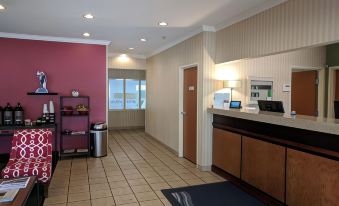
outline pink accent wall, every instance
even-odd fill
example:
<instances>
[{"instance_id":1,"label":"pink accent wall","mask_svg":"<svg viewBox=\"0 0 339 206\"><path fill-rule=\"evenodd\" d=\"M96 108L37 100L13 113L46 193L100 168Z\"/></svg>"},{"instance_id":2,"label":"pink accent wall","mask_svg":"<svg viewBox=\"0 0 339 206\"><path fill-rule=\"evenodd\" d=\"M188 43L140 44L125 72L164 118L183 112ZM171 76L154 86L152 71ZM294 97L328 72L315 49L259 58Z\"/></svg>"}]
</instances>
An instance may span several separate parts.
<instances>
[{"instance_id":1,"label":"pink accent wall","mask_svg":"<svg viewBox=\"0 0 339 206\"><path fill-rule=\"evenodd\" d=\"M80 91L80 95L90 96L90 121L106 121L106 46L72 43L66 43L42 41L0 38L0 106L4 107L8 101L14 107L19 101L25 110L25 117L34 120L41 115L43 104L53 100L57 116L58 123L60 118L59 111L59 107L60 95L69 96L74 88ZM38 79L36 76L37 69L43 71L47 74L47 89L51 92L58 92L59 96L28 96L26 92L34 92L39 86ZM0 138L0 154L9 147Z\"/></svg>"}]
</instances>

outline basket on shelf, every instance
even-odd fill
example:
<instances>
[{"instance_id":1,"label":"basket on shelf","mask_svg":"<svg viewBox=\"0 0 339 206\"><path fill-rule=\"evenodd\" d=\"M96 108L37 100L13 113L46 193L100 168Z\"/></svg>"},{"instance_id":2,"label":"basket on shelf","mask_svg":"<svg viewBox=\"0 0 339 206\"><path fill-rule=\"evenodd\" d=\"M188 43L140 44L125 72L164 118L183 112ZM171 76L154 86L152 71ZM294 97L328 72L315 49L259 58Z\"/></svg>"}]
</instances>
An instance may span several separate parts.
<instances>
[{"instance_id":1,"label":"basket on shelf","mask_svg":"<svg viewBox=\"0 0 339 206\"><path fill-rule=\"evenodd\" d=\"M62 115L69 116L69 115L73 115L73 113L74 111L72 106L64 106L61 111Z\"/></svg>"},{"instance_id":2,"label":"basket on shelf","mask_svg":"<svg viewBox=\"0 0 339 206\"><path fill-rule=\"evenodd\" d=\"M87 107L85 105L81 104L80 104L76 106L76 109L79 115L88 115L88 111L89 112Z\"/></svg>"}]
</instances>

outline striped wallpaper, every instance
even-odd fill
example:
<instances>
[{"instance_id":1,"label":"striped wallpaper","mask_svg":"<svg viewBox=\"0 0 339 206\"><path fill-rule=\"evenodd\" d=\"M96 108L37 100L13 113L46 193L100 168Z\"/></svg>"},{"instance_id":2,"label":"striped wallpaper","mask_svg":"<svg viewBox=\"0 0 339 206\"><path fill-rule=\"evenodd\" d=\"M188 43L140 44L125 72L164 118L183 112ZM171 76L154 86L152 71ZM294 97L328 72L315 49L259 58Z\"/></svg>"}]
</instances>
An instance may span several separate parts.
<instances>
[{"instance_id":1,"label":"striped wallpaper","mask_svg":"<svg viewBox=\"0 0 339 206\"><path fill-rule=\"evenodd\" d=\"M145 125L145 111L143 110L126 110L124 111L109 111L108 120L109 125L109 129L120 129L139 128L143 128Z\"/></svg>"},{"instance_id":2,"label":"striped wallpaper","mask_svg":"<svg viewBox=\"0 0 339 206\"><path fill-rule=\"evenodd\" d=\"M124 62L120 61L118 55L116 55L108 57L108 68L113 69L127 69L142 70L146 70L146 59L132 57L128 57L128 61Z\"/></svg>"},{"instance_id":3,"label":"striped wallpaper","mask_svg":"<svg viewBox=\"0 0 339 206\"><path fill-rule=\"evenodd\" d=\"M200 67L202 66L203 42L203 33L201 33L173 47L147 59L147 73L146 77L147 83L147 93L146 126L145 125L146 132L154 137L174 150L178 152L179 141L178 139L179 131L179 67L191 64L198 64L198 81L201 81L202 77L202 73ZM198 84L198 91L201 91L202 83ZM201 101L202 95L198 93L198 99ZM198 106L201 111L202 106Z\"/></svg>"},{"instance_id":4,"label":"striped wallpaper","mask_svg":"<svg viewBox=\"0 0 339 206\"><path fill-rule=\"evenodd\" d=\"M221 63L245 58L262 56L295 49L318 45L322 45L326 43L339 41L339 28L338 24L339 14L339 0L288 0L288 1L275 7L221 30L217 32L217 49L216 62Z\"/></svg>"},{"instance_id":5,"label":"striped wallpaper","mask_svg":"<svg viewBox=\"0 0 339 206\"><path fill-rule=\"evenodd\" d=\"M232 74L232 78L242 81L242 88L235 88L233 94L233 99L242 101L246 105L249 101L249 88L248 79L251 77L255 77L273 79L274 82L273 87L273 100L283 101L286 112L290 113L290 92L282 92L283 84L291 84L291 76L292 68L312 69L319 68L324 69L326 61L326 47L316 47L314 48L306 49L290 52L257 58L241 60L229 63L219 64L216 67L216 74L215 79L227 79L228 74ZM325 84L325 79L323 78L319 84ZM324 92L319 91L320 95L325 95ZM320 100L324 101L324 96ZM225 74L226 76L217 76Z\"/></svg>"}]
</instances>

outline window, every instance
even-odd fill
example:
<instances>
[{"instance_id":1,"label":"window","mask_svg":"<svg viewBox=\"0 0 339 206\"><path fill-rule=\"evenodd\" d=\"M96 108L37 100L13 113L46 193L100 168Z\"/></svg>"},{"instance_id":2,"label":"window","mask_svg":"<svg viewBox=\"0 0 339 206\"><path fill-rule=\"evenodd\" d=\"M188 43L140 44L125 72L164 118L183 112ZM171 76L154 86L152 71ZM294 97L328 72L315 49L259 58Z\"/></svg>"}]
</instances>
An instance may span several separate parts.
<instances>
[{"instance_id":1,"label":"window","mask_svg":"<svg viewBox=\"0 0 339 206\"><path fill-rule=\"evenodd\" d=\"M111 110L118 109L124 109L124 80L122 79L110 79L109 82L109 109L113 109Z\"/></svg>"},{"instance_id":2,"label":"window","mask_svg":"<svg viewBox=\"0 0 339 206\"><path fill-rule=\"evenodd\" d=\"M110 79L109 82L109 109L112 110L136 109L145 109L146 107L146 82L145 80L123 79Z\"/></svg>"},{"instance_id":3,"label":"window","mask_svg":"<svg viewBox=\"0 0 339 206\"><path fill-rule=\"evenodd\" d=\"M140 106L141 104L140 108L142 109L145 109L146 107L146 82L145 80L141 80L140 87Z\"/></svg>"},{"instance_id":4,"label":"window","mask_svg":"<svg viewBox=\"0 0 339 206\"><path fill-rule=\"evenodd\" d=\"M139 109L139 88L140 82L139 80L135 80L127 79L125 80L126 82L125 101L126 109Z\"/></svg>"}]
</instances>

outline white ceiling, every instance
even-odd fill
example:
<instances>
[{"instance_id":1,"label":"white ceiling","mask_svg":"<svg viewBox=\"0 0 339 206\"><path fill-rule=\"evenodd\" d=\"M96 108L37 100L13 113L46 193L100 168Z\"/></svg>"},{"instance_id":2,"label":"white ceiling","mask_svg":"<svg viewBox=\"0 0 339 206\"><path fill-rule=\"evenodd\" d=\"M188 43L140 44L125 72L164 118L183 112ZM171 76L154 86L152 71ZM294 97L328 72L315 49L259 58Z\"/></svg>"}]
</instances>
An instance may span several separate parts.
<instances>
[{"instance_id":1,"label":"white ceiling","mask_svg":"<svg viewBox=\"0 0 339 206\"><path fill-rule=\"evenodd\" d=\"M4 12L0 12L0 32L74 38L83 38L82 33L87 32L91 33L91 39L103 40L107 40L111 41L109 48L110 53L129 53L147 56L169 44L179 40L200 29L202 25L206 25L218 27L232 23L243 18L271 7L282 2L282 0L0 0L0 3L8 8ZM92 20L87 20L81 17L87 13L92 13L96 18ZM160 21L165 21L170 25L165 28L161 28L156 25ZM139 38L147 38L147 43L140 42ZM133 51L128 50L129 47L135 47ZM166 36L165 40L161 37Z\"/></svg>"}]
</instances>

